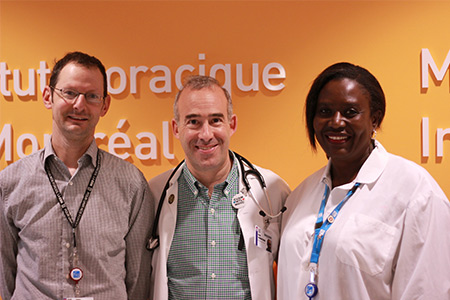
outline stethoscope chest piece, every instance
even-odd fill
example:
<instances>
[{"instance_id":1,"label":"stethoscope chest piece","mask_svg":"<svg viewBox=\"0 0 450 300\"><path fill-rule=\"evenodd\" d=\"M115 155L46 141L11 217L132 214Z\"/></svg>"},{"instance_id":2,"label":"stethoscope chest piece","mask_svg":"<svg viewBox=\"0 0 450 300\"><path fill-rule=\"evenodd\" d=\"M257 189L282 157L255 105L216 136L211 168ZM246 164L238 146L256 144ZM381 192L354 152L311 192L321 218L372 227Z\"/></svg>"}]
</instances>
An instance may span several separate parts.
<instances>
[{"instance_id":1,"label":"stethoscope chest piece","mask_svg":"<svg viewBox=\"0 0 450 300\"><path fill-rule=\"evenodd\" d=\"M245 205L245 198L244 194L240 192L241 193L236 194L232 199L232 206L237 209L240 209L244 207Z\"/></svg>"}]
</instances>

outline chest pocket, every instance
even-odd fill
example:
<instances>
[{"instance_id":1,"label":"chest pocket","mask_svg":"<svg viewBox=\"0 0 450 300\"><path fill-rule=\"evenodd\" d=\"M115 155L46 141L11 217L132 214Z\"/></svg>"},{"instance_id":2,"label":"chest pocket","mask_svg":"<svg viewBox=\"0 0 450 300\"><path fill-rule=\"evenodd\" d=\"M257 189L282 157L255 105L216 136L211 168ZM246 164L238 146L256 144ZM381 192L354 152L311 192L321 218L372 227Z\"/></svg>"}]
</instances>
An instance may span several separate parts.
<instances>
[{"instance_id":1,"label":"chest pocket","mask_svg":"<svg viewBox=\"0 0 450 300\"><path fill-rule=\"evenodd\" d=\"M355 267L368 274L373 276L382 272L385 267L389 257L397 229L369 216L355 214L351 216L347 221L340 235L336 249L336 254L338 258L342 263Z\"/></svg>"}]
</instances>

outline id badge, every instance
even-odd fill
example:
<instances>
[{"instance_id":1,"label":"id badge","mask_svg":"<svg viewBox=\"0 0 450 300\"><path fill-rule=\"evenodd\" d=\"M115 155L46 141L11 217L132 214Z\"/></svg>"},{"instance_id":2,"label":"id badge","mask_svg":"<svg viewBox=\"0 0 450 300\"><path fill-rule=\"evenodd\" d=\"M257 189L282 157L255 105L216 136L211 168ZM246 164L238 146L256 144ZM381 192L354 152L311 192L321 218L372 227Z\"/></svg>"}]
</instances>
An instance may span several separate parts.
<instances>
[{"instance_id":1,"label":"id badge","mask_svg":"<svg viewBox=\"0 0 450 300\"><path fill-rule=\"evenodd\" d=\"M257 225L255 225L255 245L259 248L263 249L271 253L272 251L272 237L265 232L265 230Z\"/></svg>"},{"instance_id":2,"label":"id badge","mask_svg":"<svg viewBox=\"0 0 450 300\"><path fill-rule=\"evenodd\" d=\"M92 297L71 297L67 298L63 298L63 300L94 300L94 298Z\"/></svg>"}]
</instances>

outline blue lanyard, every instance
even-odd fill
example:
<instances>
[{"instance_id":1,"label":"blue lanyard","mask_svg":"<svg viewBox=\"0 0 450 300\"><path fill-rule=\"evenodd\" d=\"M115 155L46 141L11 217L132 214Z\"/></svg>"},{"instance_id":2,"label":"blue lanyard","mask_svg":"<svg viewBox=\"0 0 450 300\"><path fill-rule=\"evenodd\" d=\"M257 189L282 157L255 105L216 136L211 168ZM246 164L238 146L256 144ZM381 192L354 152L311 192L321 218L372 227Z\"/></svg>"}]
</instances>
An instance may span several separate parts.
<instances>
[{"instance_id":1,"label":"blue lanyard","mask_svg":"<svg viewBox=\"0 0 450 300\"><path fill-rule=\"evenodd\" d=\"M318 292L318 288L315 282L317 267L318 262L324 238L327 231L331 226L334 222L338 215L340 210L350 197L354 194L356 190L361 184L357 182L347 193L343 200L342 200L330 214L323 223L323 217L326 203L329 196L329 189L328 185L325 185L325 189L322 200L315 226L314 239L312 251L310 261L310 281L305 287L305 293L307 297L311 300L316 296Z\"/></svg>"},{"instance_id":2,"label":"blue lanyard","mask_svg":"<svg viewBox=\"0 0 450 300\"><path fill-rule=\"evenodd\" d=\"M348 192L344 198L336 207L330 214L327 219L323 223L323 216L330 189L329 189L328 185L325 185L325 190L323 196L322 202L320 207L317 219L315 225L315 229L313 247L311 256L310 263L318 264L318 262L323 242L325 234L334 222L338 215L341 208L355 192L356 190L361 184L357 182Z\"/></svg>"}]
</instances>

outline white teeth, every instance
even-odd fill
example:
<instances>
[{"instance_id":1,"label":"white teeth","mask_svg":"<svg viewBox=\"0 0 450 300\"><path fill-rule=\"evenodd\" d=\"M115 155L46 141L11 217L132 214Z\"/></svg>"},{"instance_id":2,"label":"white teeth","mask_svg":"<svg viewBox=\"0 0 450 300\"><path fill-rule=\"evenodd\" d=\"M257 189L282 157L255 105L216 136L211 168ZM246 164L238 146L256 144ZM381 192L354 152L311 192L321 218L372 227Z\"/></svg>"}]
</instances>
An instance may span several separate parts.
<instances>
[{"instance_id":1,"label":"white teeth","mask_svg":"<svg viewBox=\"0 0 450 300\"><path fill-rule=\"evenodd\" d=\"M329 139L338 141L339 140L344 140L348 137L342 136L329 136L328 135Z\"/></svg>"},{"instance_id":2,"label":"white teeth","mask_svg":"<svg viewBox=\"0 0 450 300\"><path fill-rule=\"evenodd\" d=\"M86 118L72 116L73 119L79 120L83 120Z\"/></svg>"},{"instance_id":3,"label":"white teeth","mask_svg":"<svg viewBox=\"0 0 450 300\"><path fill-rule=\"evenodd\" d=\"M214 148L212 147L200 147L199 145L199 149L204 150L208 150Z\"/></svg>"}]
</instances>

